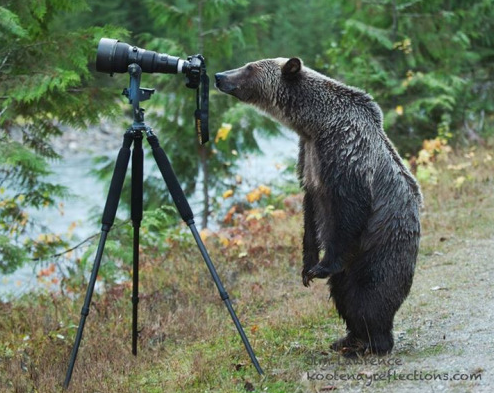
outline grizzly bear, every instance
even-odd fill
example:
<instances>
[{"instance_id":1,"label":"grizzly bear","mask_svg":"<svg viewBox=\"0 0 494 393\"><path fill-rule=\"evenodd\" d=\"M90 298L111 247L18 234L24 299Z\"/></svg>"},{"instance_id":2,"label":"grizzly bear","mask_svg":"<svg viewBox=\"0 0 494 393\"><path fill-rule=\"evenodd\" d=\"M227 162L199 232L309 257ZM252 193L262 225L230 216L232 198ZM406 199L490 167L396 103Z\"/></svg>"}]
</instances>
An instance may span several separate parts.
<instances>
[{"instance_id":1,"label":"grizzly bear","mask_svg":"<svg viewBox=\"0 0 494 393\"><path fill-rule=\"evenodd\" d=\"M339 314L346 323L347 336L331 344L331 348L349 356L370 353L380 355L390 353L394 344L392 332L395 314L409 293L412 283L419 245L420 231L419 211L422 203L422 197L419 186L384 133L382 112L371 96L362 91L325 76L305 66L299 58L276 58L252 62L240 68L215 74L216 88L256 107L296 132L299 138L298 174L304 191L303 284L307 287L314 278L329 278L330 293Z\"/></svg>"}]
</instances>

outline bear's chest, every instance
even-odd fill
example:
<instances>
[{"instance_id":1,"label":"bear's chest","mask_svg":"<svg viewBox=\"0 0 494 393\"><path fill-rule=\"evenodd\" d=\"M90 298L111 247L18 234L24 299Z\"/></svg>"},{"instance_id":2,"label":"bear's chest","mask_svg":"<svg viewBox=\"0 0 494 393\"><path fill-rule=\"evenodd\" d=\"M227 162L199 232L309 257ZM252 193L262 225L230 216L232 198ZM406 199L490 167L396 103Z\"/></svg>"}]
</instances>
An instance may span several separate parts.
<instances>
[{"instance_id":1,"label":"bear's chest","mask_svg":"<svg viewBox=\"0 0 494 393\"><path fill-rule=\"evenodd\" d=\"M321 164L316 147L315 147L314 143L311 142L304 145L304 153L303 158L304 162L303 167L303 181L305 186L308 190L315 191L319 190L322 186L323 182L321 178Z\"/></svg>"}]
</instances>

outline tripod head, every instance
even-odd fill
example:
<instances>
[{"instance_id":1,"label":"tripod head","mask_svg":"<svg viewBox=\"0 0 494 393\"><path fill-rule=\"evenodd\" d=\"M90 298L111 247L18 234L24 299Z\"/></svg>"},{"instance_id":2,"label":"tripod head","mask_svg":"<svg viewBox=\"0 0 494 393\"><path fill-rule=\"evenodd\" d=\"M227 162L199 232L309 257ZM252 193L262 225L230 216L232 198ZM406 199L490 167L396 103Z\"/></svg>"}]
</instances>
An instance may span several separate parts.
<instances>
[{"instance_id":1,"label":"tripod head","mask_svg":"<svg viewBox=\"0 0 494 393\"><path fill-rule=\"evenodd\" d=\"M140 88L140 83L142 72L141 67L137 64L133 63L128 66L128 70L130 77L129 88L124 88L122 95L126 96L129 100L129 104L133 105L133 112L134 122L133 127L136 129L145 129L144 120L144 109L139 106L139 102L148 100L155 91L155 89Z\"/></svg>"}]
</instances>

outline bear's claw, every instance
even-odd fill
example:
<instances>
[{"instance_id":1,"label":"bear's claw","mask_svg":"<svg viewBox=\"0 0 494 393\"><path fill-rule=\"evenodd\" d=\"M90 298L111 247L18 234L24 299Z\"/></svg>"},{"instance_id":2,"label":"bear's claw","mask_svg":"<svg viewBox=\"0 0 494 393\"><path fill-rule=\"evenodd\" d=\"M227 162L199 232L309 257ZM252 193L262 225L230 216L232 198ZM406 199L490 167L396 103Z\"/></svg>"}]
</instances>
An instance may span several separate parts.
<instances>
[{"instance_id":1,"label":"bear's claw","mask_svg":"<svg viewBox=\"0 0 494 393\"><path fill-rule=\"evenodd\" d=\"M303 279L303 283L306 287L310 286L310 282L315 278L319 278L322 279L327 278L332 275L343 271L341 264L337 263L333 263L328 266L322 263L318 263L308 271L302 273Z\"/></svg>"},{"instance_id":2,"label":"bear's claw","mask_svg":"<svg viewBox=\"0 0 494 393\"><path fill-rule=\"evenodd\" d=\"M305 287L309 287L310 285L311 280L312 282L312 278L308 278L310 277L306 274L308 273L304 273L303 276L303 284Z\"/></svg>"},{"instance_id":3,"label":"bear's claw","mask_svg":"<svg viewBox=\"0 0 494 393\"><path fill-rule=\"evenodd\" d=\"M303 273L303 283L306 287L310 286L310 282L315 278L326 278L333 273L332 269L330 269L324 266L319 263L319 264L315 265L313 268L308 271Z\"/></svg>"}]
</instances>

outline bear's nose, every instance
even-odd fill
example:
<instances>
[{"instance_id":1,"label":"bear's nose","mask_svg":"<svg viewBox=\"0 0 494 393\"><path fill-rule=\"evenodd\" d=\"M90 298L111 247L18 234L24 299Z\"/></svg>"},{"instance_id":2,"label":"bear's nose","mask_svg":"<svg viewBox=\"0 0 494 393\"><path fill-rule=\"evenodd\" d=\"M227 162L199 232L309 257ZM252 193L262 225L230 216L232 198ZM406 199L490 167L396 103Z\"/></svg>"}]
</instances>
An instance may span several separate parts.
<instances>
[{"instance_id":1,"label":"bear's nose","mask_svg":"<svg viewBox=\"0 0 494 393\"><path fill-rule=\"evenodd\" d=\"M215 87L219 90L225 93L229 94L233 93L231 92L237 89L236 83L232 82L232 78L230 77L231 71L227 71L223 72L217 73L215 75Z\"/></svg>"},{"instance_id":2,"label":"bear's nose","mask_svg":"<svg viewBox=\"0 0 494 393\"><path fill-rule=\"evenodd\" d=\"M216 84L219 84L221 80L225 78L227 76L223 73L217 73L216 72L215 77Z\"/></svg>"}]
</instances>

